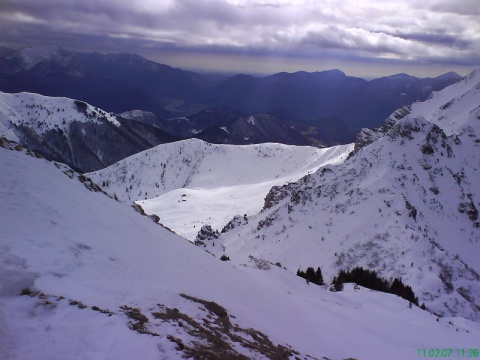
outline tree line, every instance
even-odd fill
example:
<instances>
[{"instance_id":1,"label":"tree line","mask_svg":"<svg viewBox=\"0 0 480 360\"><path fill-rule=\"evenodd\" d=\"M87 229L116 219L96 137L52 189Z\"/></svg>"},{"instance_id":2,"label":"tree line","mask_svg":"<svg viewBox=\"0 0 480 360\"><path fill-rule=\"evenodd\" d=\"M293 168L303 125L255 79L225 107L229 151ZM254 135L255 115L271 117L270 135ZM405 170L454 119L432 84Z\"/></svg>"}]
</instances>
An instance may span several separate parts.
<instances>
[{"instance_id":1,"label":"tree line","mask_svg":"<svg viewBox=\"0 0 480 360\"><path fill-rule=\"evenodd\" d=\"M401 278L395 278L391 281L381 277L373 270L365 269L361 267L356 267L350 270L340 270L337 275L332 279L332 290L337 291L343 290L343 283L355 283L369 289L397 295L410 302L418 306L419 306L418 299L415 295L411 287L403 283ZM322 273L319 266L316 270L312 267L308 267L305 271L299 269L297 272L297 276L304 278L308 283L312 283L320 286L325 285ZM425 308L423 304L421 308Z\"/></svg>"}]
</instances>

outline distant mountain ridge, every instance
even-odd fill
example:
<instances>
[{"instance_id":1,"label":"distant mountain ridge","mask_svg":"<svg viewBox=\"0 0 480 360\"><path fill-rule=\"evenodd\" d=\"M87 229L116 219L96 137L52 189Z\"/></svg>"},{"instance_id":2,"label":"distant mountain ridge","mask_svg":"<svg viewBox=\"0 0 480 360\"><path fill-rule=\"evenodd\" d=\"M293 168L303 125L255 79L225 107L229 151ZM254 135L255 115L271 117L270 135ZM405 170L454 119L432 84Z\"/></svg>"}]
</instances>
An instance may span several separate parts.
<instances>
[{"instance_id":1,"label":"distant mountain ridge","mask_svg":"<svg viewBox=\"0 0 480 360\"><path fill-rule=\"evenodd\" d=\"M186 138L194 137L215 144L229 144L240 145L255 144L273 142L289 145L311 145L311 141L294 129L292 125L288 125L283 121L270 114L247 114L228 108L212 108L200 112L187 117L170 119L161 123L167 123L169 127L177 130L176 135L182 136Z\"/></svg>"},{"instance_id":2,"label":"distant mountain ridge","mask_svg":"<svg viewBox=\"0 0 480 360\"><path fill-rule=\"evenodd\" d=\"M46 49L39 49L37 53L33 49L13 50L0 59L0 90L6 92L18 92L27 91L49 96L60 96L73 98L85 101L110 112L120 112L138 109L151 111L166 117L169 113L164 108L165 98L185 100L198 96L199 88L184 71L150 61L133 54L113 54L103 55L96 53L84 53L67 51L60 48L51 47Z\"/></svg>"},{"instance_id":3,"label":"distant mountain ridge","mask_svg":"<svg viewBox=\"0 0 480 360\"><path fill-rule=\"evenodd\" d=\"M437 91L460 80L460 76L455 73L448 73L432 79L430 78L421 79L404 74L395 75L367 81L363 79L348 76L338 69L319 72L309 73L305 72L287 73L281 73L261 78L243 75L234 76L215 88L213 98L214 103L241 109L247 112L267 112L274 109L286 109L306 119L312 119L316 117L326 118L335 116L343 120L350 128L377 127L393 111L399 107L418 101L426 100L432 91Z\"/></svg>"},{"instance_id":4,"label":"distant mountain ridge","mask_svg":"<svg viewBox=\"0 0 480 360\"><path fill-rule=\"evenodd\" d=\"M208 77L157 63L133 54L117 54L79 53L51 47L46 49L0 49L0 91L9 92L28 91L50 96L60 96L73 98L88 102L107 111L117 113L134 110L150 111L163 118L189 116L207 108L218 107L228 107L244 113L266 113L276 110L286 110L307 121L322 118L337 118L352 129L378 126L393 111L399 107L427 98L432 91L439 90L459 80L460 76L454 73L448 73L432 79L420 79L409 75L401 74L368 81L363 79L347 76L340 69L310 73L304 71L293 73L280 73L258 79L248 75L237 75L221 81L217 79L213 83Z\"/></svg>"},{"instance_id":5,"label":"distant mountain ridge","mask_svg":"<svg viewBox=\"0 0 480 360\"><path fill-rule=\"evenodd\" d=\"M273 142L289 145L311 145L310 141L298 132L271 115L265 114L252 114L248 116L241 116L223 126L214 126L207 129L197 135L196 137L205 141L213 143L235 144L239 145L246 144L253 144Z\"/></svg>"}]
</instances>

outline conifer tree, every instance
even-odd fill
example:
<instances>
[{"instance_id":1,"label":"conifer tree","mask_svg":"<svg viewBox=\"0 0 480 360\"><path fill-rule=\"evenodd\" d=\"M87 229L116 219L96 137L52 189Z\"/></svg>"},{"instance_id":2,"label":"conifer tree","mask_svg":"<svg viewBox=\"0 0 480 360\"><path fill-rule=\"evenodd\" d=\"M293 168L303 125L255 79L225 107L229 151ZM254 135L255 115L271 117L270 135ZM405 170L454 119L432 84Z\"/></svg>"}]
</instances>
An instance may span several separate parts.
<instances>
[{"instance_id":1,"label":"conifer tree","mask_svg":"<svg viewBox=\"0 0 480 360\"><path fill-rule=\"evenodd\" d=\"M315 281L317 285L324 285L324 282L323 275L322 275L320 267L318 267L315 273Z\"/></svg>"},{"instance_id":2,"label":"conifer tree","mask_svg":"<svg viewBox=\"0 0 480 360\"><path fill-rule=\"evenodd\" d=\"M324 285L324 282L320 267L318 267L316 271L315 271L313 267L308 267L305 272L300 270L299 268L297 271L297 276L299 276L307 280L307 282L311 282L317 285Z\"/></svg>"}]
</instances>

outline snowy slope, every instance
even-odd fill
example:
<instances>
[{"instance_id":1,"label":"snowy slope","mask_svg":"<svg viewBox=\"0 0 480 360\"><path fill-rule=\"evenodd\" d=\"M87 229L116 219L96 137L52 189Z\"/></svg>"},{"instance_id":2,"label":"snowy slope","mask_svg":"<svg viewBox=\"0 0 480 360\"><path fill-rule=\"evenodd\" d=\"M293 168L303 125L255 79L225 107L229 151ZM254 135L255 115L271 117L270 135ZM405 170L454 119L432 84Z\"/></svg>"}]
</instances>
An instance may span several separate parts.
<instances>
[{"instance_id":1,"label":"snowy slope","mask_svg":"<svg viewBox=\"0 0 480 360\"><path fill-rule=\"evenodd\" d=\"M62 97L50 97L37 94L22 92L24 93L11 94L0 92L0 120L4 125L9 127L24 126L31 128L36 134L41 135L50 130L67 131L70 123L74 121L86 123L91 122L100 123L102 118L117 126L121 126L114 116L99 109L85 103Z\"/></svg>"},{"instance_id":2,"label":"snowy slope","mask_svg":"<svg viewBox=\"0 0 480 360\"><path fill-rule=\"evenodd\" d=\"M292 271L309 266L320 266L327 281L337 274L338 270L361 266L376 270L384 278L402 277L426 306L440 315L461 315L480 321L480 221L478 213L480 204L480 72L476 72L455 85L434 94L428 101L398 110L377 130L363 130L355 147L355 154L342 164L335 166L328 166L294 184L273 188L266 198L266 206L260 213L245 220L235 219L219 239L204 242L209 250L218 256L224 253L234 261L242 262L250 255L281 263Z\"/></svg>"},{"instance_id":3,"label":"snowy slope","mask_svg":"<svg viewBox=\"0 0 480 360\"><path fill-rule=\"evenodd\" d=\"M84 102L62 97L51 97L30 93L9 94L0 92L0 135L6 138L20 143L25 146L50 158L67 164L81 171L91 171L102 168L133 154L159 144L173 140L171 136L150 125L131 120L122 119Z\"/></svg>"},{"instance_id":4,"label":"snowy slope","mask_svg":"<svg viewBox=\"0 0 480 360\"><path fill-rule=\"evenodd\" d=\"M245 267L222 262L136 213L132 209L97 192L88 191L66 167L28 156L24 151L13 151L0 148L0 167L5 170L0 178L0 198L3 205L0 225L0 359L179 359L185 356L232 358L242 355L252 359L278 358L323 359L406 359L418 357L418 348L478 348L480 325L461 318L440 319L415 307L409 308L407 302L395 296L347 286L344 292L334 293L312 285L282 269L264 262L250 260Z\"/></svg>"},{"instance_id":5,"label":"snowy slope","mask_svg":"<svg viewBox=\"0 0 480 360\"><path fill-rule=\"evenodd\" d=\"M479 109L480 105L479 96L480 69L465 77L462 81L448 87L448 90L432 93L428 101L414 103L411 107L411 117L423 117L428 121L436 124L444 131L447 136L464 133L472 130L478 136L480 127L479 114Z\"/></svg>"},{"instance_id":6,"label":"snowy slope","mask_svg":"<svg viewBox=\"0 0 480 360\"><path fill-rule=\"evenodd\" d=\"M345 145L324 149L291 146L271 143L245 146L215 145L195 139L191 139L173 143L161 145L125 159L109 167L87 175L104 187L106 191L124 201L136 201L149 214L159 215L162 223L188 239L193 240L201 226L207 223L220 230L235 215L254 214L261 210L265 196L272 187L294 181L326 164L334 164L343 161L354 145Z\"/></svg>"}]
</instances>

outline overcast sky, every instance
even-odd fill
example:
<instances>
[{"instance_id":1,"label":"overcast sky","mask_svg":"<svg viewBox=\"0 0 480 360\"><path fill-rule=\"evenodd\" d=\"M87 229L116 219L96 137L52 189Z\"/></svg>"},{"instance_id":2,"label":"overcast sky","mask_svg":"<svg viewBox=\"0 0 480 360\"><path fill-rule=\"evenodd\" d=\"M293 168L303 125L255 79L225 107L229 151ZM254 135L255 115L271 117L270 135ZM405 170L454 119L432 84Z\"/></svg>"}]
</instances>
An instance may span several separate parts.
<instances>
[{"instance_id":1,"label":"overcast sky","mask_svg":"<svg viewBox=\"0 0 480 360\"><path fill-rule=\"evenodd\" d=\"M480 67L480 0L229 0L0 0L0 45L10 47L57 45L70 50L108 52L130 52L137 53L155 61L186 69L235 73L270 74L281 71L293 72L298 70L315 71L338 68L350 75L366 77L373 77L403 72L419 76L433 76L448 71L456 71L463 75L472 69Z\"/></svg>"}]
</instances>

